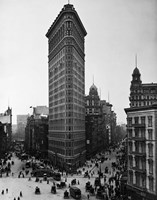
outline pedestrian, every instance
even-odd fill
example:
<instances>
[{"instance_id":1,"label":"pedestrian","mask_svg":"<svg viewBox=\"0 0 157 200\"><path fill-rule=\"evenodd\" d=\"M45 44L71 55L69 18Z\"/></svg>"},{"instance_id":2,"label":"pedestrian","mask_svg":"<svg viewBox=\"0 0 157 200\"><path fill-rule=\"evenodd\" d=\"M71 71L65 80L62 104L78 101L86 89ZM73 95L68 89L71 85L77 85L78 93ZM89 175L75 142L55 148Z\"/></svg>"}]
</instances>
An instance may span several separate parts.
<instances>
[{"instance_id":1,"label":"pedestrian","mask_svg":"<svg viewBox=\"0 0 157 200\"><path fill-rule=\"evenodd\" d=\"M20 200L20 197L18 197L17 200Z\"/></svg>"},{"instance_id":2,"label":"pedestrian","mask_svg":"<svg viewBox=\"0 0 157 200\"><path fill-rule=\"evenodd\" d=\"M14 199L15 200L16 200L15 196Z\"/></svg>"},{"instance_id":3,"label":"pedestrian","mask_svg":"<svg viewBox=\"0 0 157 200\"><path fill-rule=\"evenodd\" d=\"M24 196L22 195L22 191L20 191L20 197Z\"/></svg>"},{"instance_id":4,"label":"pedestrian","mask_svg":"<svg viewBox=\"0 0 157 200\"><path fill-rule=\"evenodd\" d=\"M80 184L78 179L78 186Z\"/></svg>"},{"instance_id":5,"label":"pedestrian","mask_svg":"<svg viewBox=\"0 0 157 200\"><path fill-rule=\"evenodd\" d=\"M90 196L89 195L88 193L87 196L88 200Z\"/></svg>"},{"instance_id":6,"label":"pedestrian","mask_svg":"<svg viewBox=\"0 0 157 200\"><path fill-rule=\"evenodd\" d=\"M6 193L8 193L8 188L6 188Z\"/></svg>"},{"instance_id":7,"label":"pedestrian","mask_svg":"<svg viewBox=\"0 0 157 200\"><path fill-rule=\"evenodd\" d=\"M2 190L1 194L3 195L4 194L4 190Z\"/></svg>"}]
</instances>

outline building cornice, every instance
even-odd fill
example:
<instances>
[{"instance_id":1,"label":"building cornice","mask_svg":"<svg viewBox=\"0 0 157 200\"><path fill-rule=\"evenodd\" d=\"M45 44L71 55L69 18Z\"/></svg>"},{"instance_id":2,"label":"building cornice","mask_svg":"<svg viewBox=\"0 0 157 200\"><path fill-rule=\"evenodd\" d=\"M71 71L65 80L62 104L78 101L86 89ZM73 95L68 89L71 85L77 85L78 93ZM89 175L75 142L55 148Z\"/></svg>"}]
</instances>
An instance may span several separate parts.
<instances>
[{"instance_id":1,"label":"building cornice","mask_svg":"<svg viewBox=\"0 0 157 200\"><path fill-rule=\"evenodd\" d=\"M141 111L148 110L157 109L157 103L153 104L149 106L145 106L137 107L126 108L124 109L126 113L134 111Z\"/></svg>"},{"instance_id":2,"label":"building cornice","mask_svg":"<svg viewBox=\"0 0 157 200\"><path fill-rule=\"evenodd\" d=\"M74 7L72 7L74 6L70 4L66 4L62 9L53 23L50 28L49 27L47 34L46 32L46 36L48 39L52 31L58 23L61 18L63 15L64 14L69 13L73 13L76 17L76 18L78 21L80 25L80 27L81 27L85 37L87 34L87 33L77 13Z\"/></svg>"}]
</instances>

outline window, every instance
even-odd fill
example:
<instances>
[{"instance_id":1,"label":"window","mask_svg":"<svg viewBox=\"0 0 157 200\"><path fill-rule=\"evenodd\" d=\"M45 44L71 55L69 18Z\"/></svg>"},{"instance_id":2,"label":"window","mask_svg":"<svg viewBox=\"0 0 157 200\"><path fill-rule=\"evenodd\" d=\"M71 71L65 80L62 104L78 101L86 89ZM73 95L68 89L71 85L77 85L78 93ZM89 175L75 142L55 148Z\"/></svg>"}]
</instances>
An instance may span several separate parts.
<instances>
[{"instance_id":1,"label":"window","mask_svg":"<svg viewBox=\"0 0 157 200\"><path fill-rule=\"evenodd\" d=\"M140 184L140 178L139 174L135 174L136 184L138 187Z\"/></svg>"},{"instance_id":2,"label":"window","mask_svg":"<svg viewBox=\"0 0 157 200\"><path fill-rule=\"evenodd\" d=\"M135 120L135 124L138 124L139 122L139 117L135 117L134 120Z\"/></svg>"},{"instance_id":3,"label":"window","mask_svg":"<svg viewBox=\"0 0 157 200\"><path fill-rule=\"evenodd\" d=\"M131 154L132 150L132 142L129 142L128 148L130 149L128 149Z\"/></svg>"},{"instance_id":4,"label":"window","mask_svg":"<svg viewBox=\"0 0 157 200\"><path fill-rule=\"evenodd\" d=\"M152 133L152 129L148 129L148 139L151 140L153 139Z\"/></svg>"},{"instance_id":5,"label":"window","mask_svg":"<svg viewBox=\"0 0 157 200\"><path fill-rule=\"evenodd\" d=\"M132 129L128 131L129 135L128 135L130 139L132 136Z\"/></svg>"},{"instance_id":6,"label":"window","mask_svg":"<svg viewBox=\"0 0 157 200\"><path fill-rule=\"evenodd\" d=\"M129 173L129 180L130 184L133 184L133 172L131 170Z\"/></svg>"},{"instance_id":7,"label":"window","mask_svg":"<svg viewBox=\"0 0 157 200\"><path fill-rule=\"evenodd\" d=\"M140 169L139 168L139 160L136 156L135 160L136 168Z\"/></svg>"},{"instance_id":8,"label":"window","mask_svg":"<svg viewBox=\"0 0 157 200\"><path fill-rule=\"evenodd\" d=\"M149 160L149 173L152 174L153 174L153 161L151 160Z\"/></svg>"},{"instance_id":9,"label":"window","mask_svg":"<svg viewBox=\"0 0 157 200\"><path fill-rule=\"evenodd\" d=\"M146 186L146 178L142 176L142 187L145 188Z\"/></svg>"},{"instance_id":10,"label":"window","mask_svg":"<svg viewBox=\"0 0 157 200\"><path fill-rule=\"evenodd\" d=\"M145 129L141 129L141 137L144 138L145 138Z\"/></svg>"},{"instance_id":11,"label":"window","mask_svg":"<svg viewBox=\"0 0 157 200\"><path fill-rule=\"evenodd\" d=\"M141 147L141 153L146 153L145 146L142 142Z\"/></svg>"},{"instance_id":12,"label":"window","mask_svg":"<svg viewBox=\"0 0 157 200\"><path fill-rule=\"evenodd\" d=\"M154 182L152 177L149 177L149 190L152 191L154 190L153 186L153 182Z\"/></svg>"},{"instance_id":13,"label":"window","mask_svg":"<svg viewBox=\"0 0 157 200\"><path fill-rule=\"evenodd\" d=\"M143 115L141 118L141 124L145 124L145 117Z\"/></svg>"},{"instance_id":14,"label":"window","mask_svg":"<svg viewBox=\"0 0 157 200\"><path fill-rule=\"evenodd\" d=\"M152 116L148 116L148 127L152 127Z\"/></svg>"},{"instance_id":15,"label":"window","mask_svg":"<svg viewBox=\"0 0 157 200\"><path fill-rule=\"evenodd\" d=\"M135 129L135 137L139 137L139 130L137 129Z\"/></svg>"},{"instance_id":16,"label":"window","mask_svg":"<svg viewBox=\"0 0 157 200\"><path fill-rule=\"evenodd\" d=\"M128 118L128 126L131 127L132 125L132 118Z\"/></svg>"},{"instance_id":17,"label":"window","mask_svg":"<svg viewBox=\"0 0 157 200\"><path fill-rule=\"evenodd\" d=\"M133 157L131 156L129 156L129 167L131 167L132 169L133 165Z\"/></svg>"},{"instance_id":18,"label":"window","mask_svg":"<svg viewBox=\"0 0 157 200\"><path fill-rule=\"evenodd\" d=\"M148 153L149 157L152 157L153 155L153 144L150 144L149 142L148 147Z\"/></svg>"}]
</instances>

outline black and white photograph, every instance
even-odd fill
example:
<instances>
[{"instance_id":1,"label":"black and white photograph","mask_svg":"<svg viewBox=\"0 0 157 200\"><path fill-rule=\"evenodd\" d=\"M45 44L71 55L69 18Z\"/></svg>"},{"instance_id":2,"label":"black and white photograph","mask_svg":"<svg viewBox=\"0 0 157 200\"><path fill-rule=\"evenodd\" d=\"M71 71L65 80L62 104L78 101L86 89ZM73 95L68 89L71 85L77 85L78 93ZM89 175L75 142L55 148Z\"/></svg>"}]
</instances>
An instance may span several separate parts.
<instances>
[{"instance_id":1,"label":"black and white photograph","mask_svg":"<svg viewBox=\"0 0 157 200\"><path fill-rule=\"evenodd\" d=\"M0 0L0 137L0 200L58 200L67 199L94 200L98 199L109 200L157 200L157 0L151 0L9 0Z\"/></svg>"}]
</instances>

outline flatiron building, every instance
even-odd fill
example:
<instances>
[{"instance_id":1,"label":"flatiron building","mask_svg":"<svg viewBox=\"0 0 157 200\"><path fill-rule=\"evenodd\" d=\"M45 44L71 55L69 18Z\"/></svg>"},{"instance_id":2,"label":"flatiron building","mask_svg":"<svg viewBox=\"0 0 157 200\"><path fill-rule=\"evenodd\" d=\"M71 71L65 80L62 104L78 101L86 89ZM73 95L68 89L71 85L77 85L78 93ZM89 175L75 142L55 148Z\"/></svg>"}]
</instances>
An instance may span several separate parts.
<instances>
[{"instance_id":1,"label":"flatiron building","mask_svg":"<svg viewBox=\"0 0 157 200\"><path fill-rule=\"evenodd\" d=\"M85 61L84 44L84 39L87 33L75 9L72 4L68 4L63 7L61 11L51 26L45 36L48 38L48 63L49 85L49 134L48 139L49 143L48 152L50 158L54 164L63 169L70 170L74 169L83 164L85 160L85 156L86 152L85 147L85 69L84 65Z\"/></svg>"}]
</instances>

